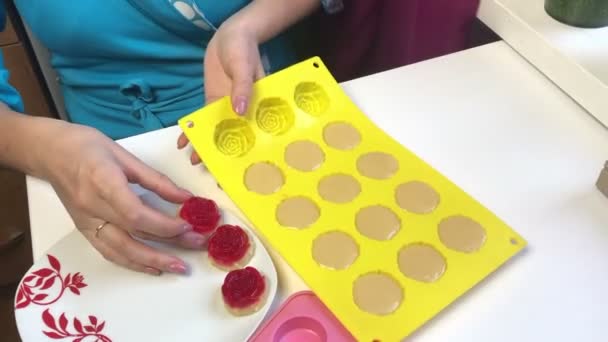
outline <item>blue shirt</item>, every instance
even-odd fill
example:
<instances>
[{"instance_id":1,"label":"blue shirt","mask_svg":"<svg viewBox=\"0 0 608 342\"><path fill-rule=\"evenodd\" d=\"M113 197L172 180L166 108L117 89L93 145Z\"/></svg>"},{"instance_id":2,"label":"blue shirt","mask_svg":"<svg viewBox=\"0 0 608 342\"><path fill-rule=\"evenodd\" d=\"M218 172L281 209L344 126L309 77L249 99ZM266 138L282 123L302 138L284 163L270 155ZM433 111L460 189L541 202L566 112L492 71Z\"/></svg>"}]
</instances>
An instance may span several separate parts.
<instances>
[{"instance_id":1,"label":"blue shirt","mask_svg":"<svg viewBox=\"0 0 608 342\"><path fill-rule=\"evenodd\" d=\"M153 0L90 0L68 1L14 0L20 14L33 33L51 53L51 64L58 74L69 120L73 122L93 126L112 138L117 139L172 125L181 117L204 106L203 63L206 46L216 29L220 24L251 1L249 0ZM294 61L295 57L285 37L280 36L259 47L267 73L281 69ZM0 100L10 105L16 110L22 110L18 97L6 81L6 70L0 67Z\"/></svg>"},{"instance_id":2,"label":"blue shirt","mask_svg":"<svg viewBox=\"0 0 608 342\"><path fill-rule=\"evenodd\" d=\"M5 67L4 62L3 56L0 52L0 101L6 105L13 110L21 113L24 109L22 100L19 94L14 87L13 87L8 83L9 73ZM0 5L0 29L4 30L6 26L6 14L3 5Z\"/></svg>"}]
</instances>

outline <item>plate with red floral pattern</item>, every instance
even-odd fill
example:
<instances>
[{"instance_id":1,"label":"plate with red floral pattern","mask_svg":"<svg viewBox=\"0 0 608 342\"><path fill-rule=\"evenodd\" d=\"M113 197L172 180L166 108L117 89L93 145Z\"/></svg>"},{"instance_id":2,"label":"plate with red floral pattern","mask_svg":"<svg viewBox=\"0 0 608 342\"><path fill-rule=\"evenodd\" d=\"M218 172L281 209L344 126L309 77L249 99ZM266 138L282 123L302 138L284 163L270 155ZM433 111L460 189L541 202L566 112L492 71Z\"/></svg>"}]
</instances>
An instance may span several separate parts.
<instances>
[{"instance_id":1,"label":"plate with red floral pattern","mask_svg":"<svg viewBox=\"0 0 608 342\"><path fill-rule=\"evenodd\" d=\"M156 277L131 271L106 261L76 229L55 245L38 261L31 268L21 280L15 296L15 316L22 341L94 342L141 341L245 341L256 329L269 309L277 291L277 276L275 267L266 249L246 225L226 210L222 210L223 223L240 226L249 231L255 245L255 253L248 265L256 267L266 278L268 286L268 297L263 308L251 315L239 317L233 316L225 309L221 294L221 288L226 272L213 267L208 259L206 251L193 251L152 243L155 247L170 251L188 263L190 268L189 275L164 274ZM152 193L146 193L141 196L147 204L174 214L178 207L162 200Z\"/></svg>"}]
</instances>

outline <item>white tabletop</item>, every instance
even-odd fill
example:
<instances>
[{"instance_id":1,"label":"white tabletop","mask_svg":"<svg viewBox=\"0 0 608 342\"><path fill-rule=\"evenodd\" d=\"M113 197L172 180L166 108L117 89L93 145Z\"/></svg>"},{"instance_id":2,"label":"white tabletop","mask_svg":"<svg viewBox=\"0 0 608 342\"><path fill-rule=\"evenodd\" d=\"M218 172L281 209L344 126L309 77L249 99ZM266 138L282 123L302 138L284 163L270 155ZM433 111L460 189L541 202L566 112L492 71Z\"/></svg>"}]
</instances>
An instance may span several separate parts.
<instances>
[{"instance_id":1,"label":"white tabletop","mask_svg":"<svg viewBox=\"0 0 608 342\"><path fill-rule=\"evenodd\" d=\"M529 248L413 335L415 341L604 341L608 335L608 319L604 313L608 303L608 200L595 189L594 183L608 154L608 131L572 100L503 42L492 44L345 83L342 87L377 124L495 212L529 241ZM183 184L194 178L195 191L213 195L223 206L235 207L216 187L212 180L199 169L189 166L185 153L175 151L175 140L179 131L175 127L123 140L122 144L145 161ZM28 177L28 192L34 254L36 258L72 229L73 224L48 184ZM275 254L282 298L304 286L296 275Z\"/></svg>"},{"instance_id":2,"label":"white tabletop","mask_svg":"<svg viewBox=\"0 0 608 342\"><path fill-rule=\"evenodd\" d=\"M545 0L481 0L478 15L481 20L517 51L603 123L608 127L608 43L608 27L588 29L569 26L554 19L547 14L544 8Z\"/></svg>"}]
</instances>

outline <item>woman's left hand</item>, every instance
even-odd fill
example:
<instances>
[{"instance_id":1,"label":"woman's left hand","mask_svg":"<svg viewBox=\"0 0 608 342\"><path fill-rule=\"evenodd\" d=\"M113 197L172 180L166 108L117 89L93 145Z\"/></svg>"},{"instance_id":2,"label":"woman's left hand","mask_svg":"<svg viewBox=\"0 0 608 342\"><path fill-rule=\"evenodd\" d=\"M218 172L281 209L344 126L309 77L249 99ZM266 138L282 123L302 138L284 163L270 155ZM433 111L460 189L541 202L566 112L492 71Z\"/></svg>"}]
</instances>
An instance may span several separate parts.
<instances>
[{"instance_id":1,"label":"woman's left hand","mask_svg":"<svg viewBox=\"0 0 608 342\"><path fill-rule=\"evenodd\" d=\"M205 102L207 104L230 94L233 111L239 115L243 115L247 110L252 93L253 83L265 76L258 47L259 43L255 35L237 20L229 19L219 28L210 41L205 54L204 67ZM183 132L178 139L178 148L181 149L190 143ZM190 157L192 165L198 164L202 161L194 151Z\"/></svg>"}]
</instances>

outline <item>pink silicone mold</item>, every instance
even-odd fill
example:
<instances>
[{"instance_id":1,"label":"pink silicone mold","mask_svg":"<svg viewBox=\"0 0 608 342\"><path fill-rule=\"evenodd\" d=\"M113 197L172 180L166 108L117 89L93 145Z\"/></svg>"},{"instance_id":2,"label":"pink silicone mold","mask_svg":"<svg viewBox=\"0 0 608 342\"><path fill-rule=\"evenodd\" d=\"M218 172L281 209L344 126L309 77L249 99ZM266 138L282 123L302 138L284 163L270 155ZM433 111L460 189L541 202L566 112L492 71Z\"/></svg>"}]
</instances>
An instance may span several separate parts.
<instances>
[{"instance_id":1,"label":"pink silicone mold","mask_svg":"<svg viewBox=\"0 0 608 342\"><path fill-rule=\"evenodd\" d=\"M356 341L352 336L318 298L311 291L304 291L293 294L265 324L259 328L249 341L250 342L352 342Z\"/></svg>"}]
</instances>

